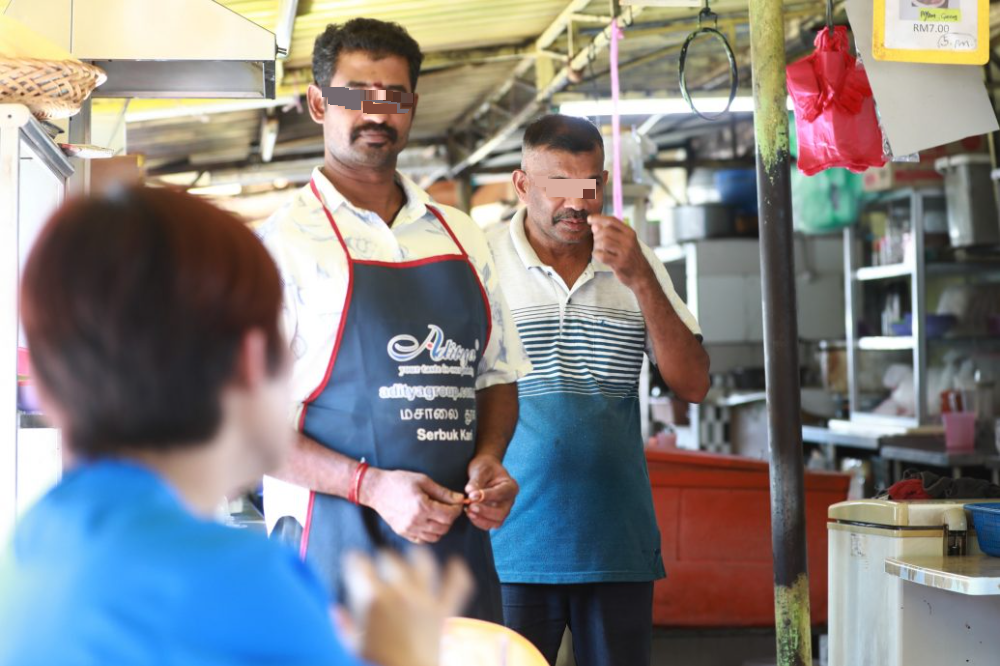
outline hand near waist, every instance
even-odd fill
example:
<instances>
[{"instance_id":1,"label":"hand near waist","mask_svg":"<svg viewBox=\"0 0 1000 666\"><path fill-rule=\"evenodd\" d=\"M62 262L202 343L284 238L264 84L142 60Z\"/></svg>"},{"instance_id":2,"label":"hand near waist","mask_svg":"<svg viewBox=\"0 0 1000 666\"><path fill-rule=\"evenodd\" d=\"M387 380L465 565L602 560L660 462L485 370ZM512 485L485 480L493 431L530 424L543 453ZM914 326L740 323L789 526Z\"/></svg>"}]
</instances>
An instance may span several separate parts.
<instances>
[{"instance_id":1,"label":"hand near waist","mask_svg":"<svg viewBox=\"0 0 1000 666\"><path fill-rule=\"evenodd\" d=\"M424 474L399 470L384 470L371 468L361 488L359 497L360 503L374 509L396 533L414 543L436 543L447 533L456 519L463 513L463 496L438 484Z\"/></svg>"},{"instance_id":2,"label":"hand near waist","mask_svg":"<svg viewBox=\"0 0 1000 666\"><path fill-rule=\"evenodd\" d=\"M468 467L470 480L465 489L471 502L467 510L470 521L478 528L484 530L499 528L508 517L520 487L503 466L500 460L493 455L483 454L473 458Z\"/></svg>"}]
</instances>

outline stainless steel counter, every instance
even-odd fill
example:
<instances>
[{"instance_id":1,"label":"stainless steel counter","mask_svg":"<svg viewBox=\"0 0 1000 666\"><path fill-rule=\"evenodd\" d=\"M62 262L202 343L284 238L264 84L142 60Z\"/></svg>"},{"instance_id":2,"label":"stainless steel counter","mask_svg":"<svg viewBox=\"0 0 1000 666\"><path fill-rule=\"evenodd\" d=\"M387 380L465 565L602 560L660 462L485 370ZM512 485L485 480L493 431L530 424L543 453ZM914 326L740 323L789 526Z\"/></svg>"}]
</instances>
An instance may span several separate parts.
<instances>
[{"instance_id":1,"label":"stainless steel counter","mask_svg":"<svg viewBox=\"0 0 1000 666\"><path fill-rule=\"evenodd\" d=\"M916 584L966 595L979 596L1000 596L1000 559L982 554L958 557L932 556L892 559L885 559L885 570L888 574Z\"/></svg>"}]
</instances>

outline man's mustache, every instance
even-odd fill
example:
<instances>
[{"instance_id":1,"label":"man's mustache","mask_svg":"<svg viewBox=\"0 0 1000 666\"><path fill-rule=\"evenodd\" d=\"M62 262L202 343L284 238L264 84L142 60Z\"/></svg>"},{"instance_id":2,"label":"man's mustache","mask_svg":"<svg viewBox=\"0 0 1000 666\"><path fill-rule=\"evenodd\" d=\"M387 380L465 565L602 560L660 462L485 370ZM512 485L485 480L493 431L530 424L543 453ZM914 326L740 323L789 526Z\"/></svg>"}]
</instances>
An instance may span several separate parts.
<instances>
[{"instance_id":1,"label":"man's mustache","mask_svg":"<svg viewBox=\"0 0 1000 666\"><path fill-rule=\"evenodd\" d=\"M565 212L557 214L554 218L554 222L558 223L562 221L586 222L588 217L588 213L581 211L572 211L570 212Z\"/></svg>"},{"instance_id":2,"label":"man's mustache","mask_svg":"<svg viewBox=\"0 0 1000 666\"><path fill-rule=\"evenodd\" d=\"M363 132L381 133L385 135L389 142L394 143L396 142L398 135L395 129L389 126L372 123L367 123L353 129L351 133L350 138L352 143L358 140Z\"/></svg>"}]
</instances>

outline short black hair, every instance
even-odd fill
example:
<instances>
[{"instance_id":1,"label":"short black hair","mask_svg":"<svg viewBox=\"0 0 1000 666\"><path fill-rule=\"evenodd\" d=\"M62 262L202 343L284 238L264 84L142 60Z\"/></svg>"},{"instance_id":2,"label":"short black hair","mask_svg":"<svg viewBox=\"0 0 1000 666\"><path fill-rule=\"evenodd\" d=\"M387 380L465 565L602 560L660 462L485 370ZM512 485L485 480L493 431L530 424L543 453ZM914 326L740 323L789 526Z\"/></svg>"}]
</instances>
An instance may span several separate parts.
<instances>
[{"instance_id":1,"label":"short black hair","mask_svg":"<svg viewBox=\"0 0 1000 666\"><path fill-rule=\"evenodd\" d=\"M598 128L590 121L584 118L555 114L547 114L533 121L525 130L522 142L522 151L526 152L531 149L541 148L564 151L575 154L589 152L598 149L604 154L604 145L603 138Z\"/></svg>"},{"instance_id":2,"label":"short black hair","mask_svg":"<svg viewBox=\"0 0 1000 666\"><path fill-rule=\"evenodd\" d=\"M409 63L411 91L415 91L423 57L418 44L400 24L367 18L355 18L343 24L329 24L324 31L315 39L312 66L315 83L319 86L328 86L335 72L338 58L342 52L364 52L379 60L387 56L398 56L404 58Z\"/></svg>"}]
</instances>

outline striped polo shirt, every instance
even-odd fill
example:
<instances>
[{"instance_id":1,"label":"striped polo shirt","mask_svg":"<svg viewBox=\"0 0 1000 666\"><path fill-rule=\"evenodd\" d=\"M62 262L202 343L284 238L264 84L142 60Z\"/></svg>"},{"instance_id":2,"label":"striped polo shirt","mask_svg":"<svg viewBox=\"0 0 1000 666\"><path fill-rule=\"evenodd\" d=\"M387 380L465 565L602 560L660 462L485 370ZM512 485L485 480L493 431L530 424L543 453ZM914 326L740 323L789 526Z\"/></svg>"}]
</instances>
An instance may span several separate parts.
<instances>
[{"instance_id":1,"label":"striped polo shirt","mask_svg":"<svg viewBox=\"0 0 1000 666\"><path fill-rule=\"evenodd\" d=\"M523 209L508 224L495 226L486 233L505 294L533 370L519 381L520 421L503 463L522 488L507 522L491 534L498 573L504 583L567 584L601 582L638 582L654 580L665 575L640 430L639 377L645 353L656 362L642 312L633 292L619 281L609 267L593 259L575 285L566 285L556 271L542 262L526 238ZM675 291L664 266L647 246L641 247L677 314L696 335L701 335L697 323Z\"/></svg>"}]
</instances>

